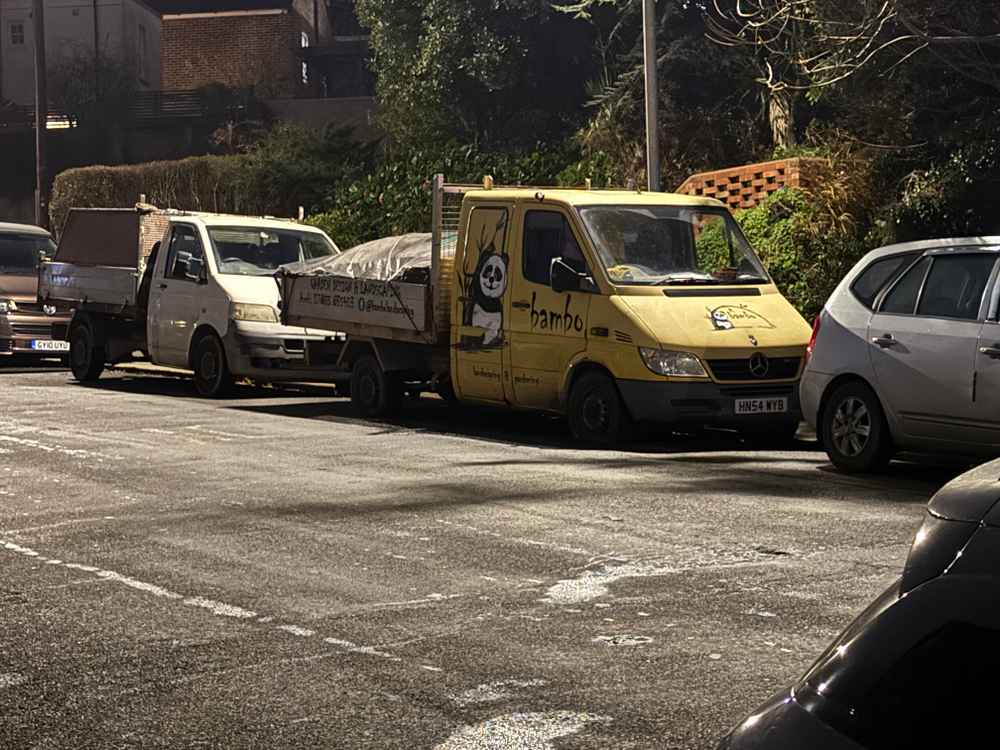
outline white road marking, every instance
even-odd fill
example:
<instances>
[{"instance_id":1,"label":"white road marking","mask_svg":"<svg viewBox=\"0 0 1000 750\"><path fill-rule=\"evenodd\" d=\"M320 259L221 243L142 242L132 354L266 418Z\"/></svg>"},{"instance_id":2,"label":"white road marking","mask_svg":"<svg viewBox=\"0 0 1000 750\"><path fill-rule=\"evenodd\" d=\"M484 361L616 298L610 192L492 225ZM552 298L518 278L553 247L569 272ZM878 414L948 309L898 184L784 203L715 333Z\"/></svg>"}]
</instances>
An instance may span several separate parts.
<instances>
[{"instance_id":1,"label":"white road marking","mask_svg":"<svg viewBox=\"0 0 1000 750\"><path fill-rule=\"evenodd\" d=\"M184 599L183 604L203 608L211 612L216 615L242 619L248 619L257 617L257 613L240 607L200 597L191 597Z\"/></svg>"},{"instance_id":2,"label":"white road marking","mask_svg":"<svg viewBox=\"0 0 1000 750\"><path fill-rule=\"evenodd\" d=\"M335 646L350 653L356 653L380 657L395 661L400 661L400 658L390 653L381 651L371 646L360 646L352 642L342 639L328 637L323 639L325 643Z\"/></svg>"},{"instance_id":3,"label":"white road marking","mask_svg":"<svg viewBox=\"0 0 1000 750\"><path fill-rule=\"evenodd\" d=\"M449 696L453 703L460 707L498 702L508 700L515 696L518 691L528 688L544 686L546 682L540 679L524 680L511 679L492 683L482 684L456 695Z\"/></svg>"},{"instance_id":4,"label":"white road marking","mask_svg":"<svg viewBox=\"0 0 1000 750\"><path fill-rule=\"evenodd\" d=\"M560 605L584 603L608 594L610 584L623 579L661 576L695 570L736 567L744 565L779 564L780 558L762 555L755 551L733 554L733 552L718 553L710 550L692 550L692 556L678 564L661 560L623 562L615 564L605 564L598 568L586 570L576 578L560 580L548 589L545 597L540 600L545 603Z\"/></svg>"},{"instance_id":5,"label":"white road marking","mask_svg":"<svg viewBox=\"0 0 1000 750\"><path fill-rule=\"evenodd\" d=\"M436 746L435 750L531 750L555 750L551 740L579 733L590 723L611 721L610 717L572 711L551 711L534 713L514 713L501 716L459 729L444 742Z\"/></svg>"},{"instance_id":6,"label":"white road marking","mask_svg":"<svg viewBox=\"0 0 1000 750\"><path fill-rule=\"evenodd\" d=\"M28 681L28 679L25 675L15 672L11 673L0 673L0 689L15 687Z\"/></svg>"},{"instance_id":7,"label":"white road marking","mask_svg":"<svg viewBox=\"0 0 1000 750\"><path fill-rule=\"evenodd\" d=\"M182 599L183 595L168 590L159 586L141 581L109 570L99 569L95 573L98 577L122 584L126 586L161 598L172 599Z\"/></svg>"},{"instance_id":8,"label":"white road marking","mask_svg":"<svg viewBox=\"0 0 1000 750\"><path fill-rule=\"evenodd\" d=\"M275 628L300 637L311 637L315 635L315 631L313 630L293 625L280 625Z\"/></svg>"},{"instance_id":9,"label":"white road marking","mask_svg":"<svg viewBox=\"0 0 1000 750\"><path fill-rule=\"evenodd\" d=\"M100 461L110 457L100 453L83 449L78 449L68 448L58 445L50 445L37 440L16 437L9 435L0 435L0 442L12 444L27 448L38 450L48 453L57 453L77 458L91 458ZM113 457L117 460L121 457Z\"/></svg>"},{"instance_id":10,"label":"white road marking","mask_svg":"<svg viewBox=\"0 0 1000 750\"><path fill-rule=\"evenodd\" d=\"M182 600L182 604L203 609L216 616L243 619L257 618L258 623L272 623L273 617L258 617L256 612L234 605L198 596L185 597L184 595L154 584L146 582L112 571L93 566L47 558L35 550L13 542L0 539L0 546L9 551L40 562L86 572L93 574L97 580L115 582L138 591L169 600ZM403 661L399 657L371 646L363 646L344 639L328 637L323 641L346 652L383 658L393 661ZM275 629L300 637L312 637L316 631L291 624L277 625ZM422 668L443 671L438 668L421 665Z\"/></svg>"},{"instance_id":11,"label":"white road marking","mask_svg":"<svg viewBox=\"0 0 1000 750\"><path fill-rule=\"evenodd\" d=\"M227 442L233 440L260 440L267 439L269 435L252 435L229 432L205 427L202 425L191 425L183 428L183 429L200 433L205 435L219 438L221 442Z\"/></svg>"}]
</instances>

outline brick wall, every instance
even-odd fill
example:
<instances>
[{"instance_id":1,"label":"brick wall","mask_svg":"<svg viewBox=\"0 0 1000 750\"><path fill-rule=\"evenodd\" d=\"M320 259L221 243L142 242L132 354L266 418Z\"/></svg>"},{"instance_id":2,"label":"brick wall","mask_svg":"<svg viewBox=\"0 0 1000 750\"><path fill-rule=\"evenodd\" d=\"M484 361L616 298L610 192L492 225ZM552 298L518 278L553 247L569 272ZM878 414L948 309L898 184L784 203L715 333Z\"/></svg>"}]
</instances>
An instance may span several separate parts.
<instances>
[{"instance_id":1,"label":"brick wall","mask_svg":"<svg viewBox=\"0 0 1000 750\"><path fill-rule=\"evenodd\" d=\"M723 202L732 210L752 208L772 193L784 187L808 187L813 185L823 161L818 159L798 158L746 165L692 175L677 189L677 193L715 198Z\"/></svg>"},{"instance_id":2,"label":"brick wall","mask_svg":"<svg viewBox=\"0 0 1000 750\"><path fill-rule=\"evenodd\" d=\"M162 26L162 70L161 89L191 89L212 83L221 83L235 87L254 86L262 96L294 96L299 93L301 72L297 52L302 21L296 14L285 12L278 14L164 19Z\"/></svg>"}]
</instances>

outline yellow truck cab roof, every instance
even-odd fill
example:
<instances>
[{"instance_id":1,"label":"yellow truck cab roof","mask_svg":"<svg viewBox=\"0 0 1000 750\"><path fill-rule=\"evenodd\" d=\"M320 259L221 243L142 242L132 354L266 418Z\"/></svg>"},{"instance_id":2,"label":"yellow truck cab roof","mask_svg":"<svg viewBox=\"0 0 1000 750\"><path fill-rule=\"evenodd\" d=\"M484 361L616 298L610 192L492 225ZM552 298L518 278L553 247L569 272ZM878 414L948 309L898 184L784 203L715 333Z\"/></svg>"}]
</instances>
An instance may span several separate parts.
<instances>
[{"instance_id":1,"label":"yellow truck cab roof","mask_svg":"<svg viewBox=\"0 0 1000 750\"><path fill-rule=\"evenodd\" d=\"M624 205L647 206L659 205L674 206L697 206L715 208L725 208L725 204L715 199L674 193L603 189L514 187L499 187L490 189L480 188L469 190L465 195L472 200L509 201L537 200L537 193L542 193L545 201L554 201L573 206L604 205Z\"/></svg>"}]
</instances>

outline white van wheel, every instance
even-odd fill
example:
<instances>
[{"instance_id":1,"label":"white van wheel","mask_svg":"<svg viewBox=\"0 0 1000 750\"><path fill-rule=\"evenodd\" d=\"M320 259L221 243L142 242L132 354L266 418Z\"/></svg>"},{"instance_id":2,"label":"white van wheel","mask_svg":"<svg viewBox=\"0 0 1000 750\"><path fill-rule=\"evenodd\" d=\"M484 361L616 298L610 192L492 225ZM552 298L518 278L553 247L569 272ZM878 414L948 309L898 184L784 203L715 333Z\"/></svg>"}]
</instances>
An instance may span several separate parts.
<instances>
[{"instance_id":1,"label":"white van wheel","mask_svg":"<svg viewBox=\"0 0 1000 750\"><path fill-rule=\"evenodd\" d=\"M234 380L228 366L223 345L218 336L213 333L207 333L196 342L192 354L192 368L194 372L194 383L197 391L202 397L211 398L218 398L226 396L232 389Z\"/></svg>"}]
</instances>

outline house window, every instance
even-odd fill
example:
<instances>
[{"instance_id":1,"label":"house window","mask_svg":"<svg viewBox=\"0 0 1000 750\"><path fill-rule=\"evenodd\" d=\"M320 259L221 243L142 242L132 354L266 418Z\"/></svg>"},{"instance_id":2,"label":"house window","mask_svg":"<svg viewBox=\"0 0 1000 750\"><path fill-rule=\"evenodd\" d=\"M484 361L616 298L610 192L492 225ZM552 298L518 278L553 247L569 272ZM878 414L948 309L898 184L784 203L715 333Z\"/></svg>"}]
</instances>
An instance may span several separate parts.
<instances>
[{"instance_id":1,"label":"house window","mask_svg":"<svg viewBox=\"0 0 1000 750\"><path fill-rule=\"evenodd\" d=\"M25 31L23 22L10 23L10 37L12 45L24 45L25 41Z\"/></svg>"},{"instance_id":2,"label":"house window","mask_svg":"<svg viewBox=\"0 0 1000 750\"><path fill-rule=\"evenodd\" d=\"M301 80L303 85L308 85L309 81L308 64L304 56L301 65ZM304 50L310 46L308 33L302 32L300 36L300 47Z\"/></svg>"},{"instance_id":3,"label":"house window","mask_svg":"<svg viewBox=\"0 0 1000 750\"><path fill-rule=\"evenodd\" d=\"M138 25L137 46L137 71L139 80L143 82L147 80L146 60L147 54L147 39L145 27L141 24Z\"/></svg>"}]
</instances>

